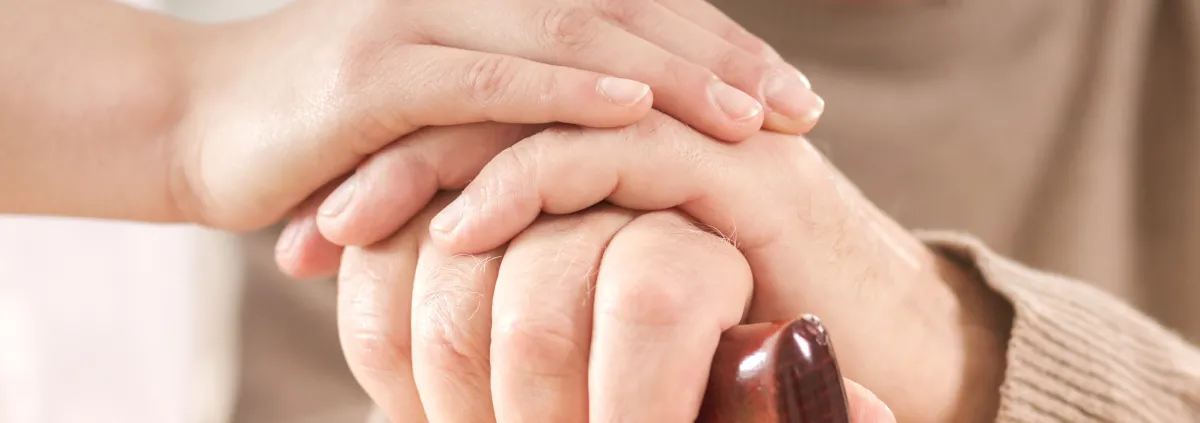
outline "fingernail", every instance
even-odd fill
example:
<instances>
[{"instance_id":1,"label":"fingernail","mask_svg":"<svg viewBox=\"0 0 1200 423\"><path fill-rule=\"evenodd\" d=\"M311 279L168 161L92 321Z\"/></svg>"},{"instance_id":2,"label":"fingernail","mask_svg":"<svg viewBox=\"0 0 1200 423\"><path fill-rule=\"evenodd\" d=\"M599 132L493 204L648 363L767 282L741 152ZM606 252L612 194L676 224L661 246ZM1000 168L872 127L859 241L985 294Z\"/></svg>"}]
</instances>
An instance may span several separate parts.
<instances>
[{"instance_id":1,"label":"fingernail","mask_svg":"<svg viewBox=\"0 0 1200 423\"><path fill-rule=\"evenodd\" d=\"M816 94L812 93L811 84L803 74L790 68L780 68L772 73L764 83L763 92L768 105L772 112L795 119L802 119L809 110L805 107L811 105L811 98Z\"/></svg>"},{"instance_id":2,"label":"fingernail","mask_svg":"<svg viewBox=\"0 0 1200 423\"><path fill-rule=\"evenodd\" d=\"M731 119L735 121L741 121L750 119L762 113L763 109L761 104L751 96L719 80L714 80L709 86L710 95L713 100L724 113Z\"/></svg>"},{"instance_id":3,"label":"fingernail","mask_svg":"<svg viewBox=\"0 0 1200 423\"><path fill-rule=\"evenodd\" d=\"M606 76L601 78L598 83L598 91L610 101L618 105L626 107L634 105L638 103L646 97L650 92L650 87L643 83L631 80Z\"/></svg>"},{"instance_id":4,"label":"fingernail","mask_svg":"<svg viewBox=\"0 0 1200 423\"><path fill-rule=\"evenodd\" d=\"M465 203L467 202L464 195L461 195L453 201L437 214L431 222L430 228L435 231L445 234L449 234L454 231L462 219L466 207Z\"/></svg>"},{"instance_id":5,"label":"fingernail","mask_svg":"<svg viewBox=\"0 0 1200 423\"><path fill-rule=\"evenodd\" d=\"M801 134L811 131L823 114L824 110L824 100L813 93L805 102L807 104L803 108L805 111L802 116L798 117L787 116L774 110L768 113L764 121L764 128L769 130L791 134Z\"/></svg>"},{"instance_id":6,"label":"fingernail","mask_svg":"<svg viewBox=\"0 0 1200 423\"><path fill-rule=\"evenodd\" d=\"M277 254L289 255L295 248L295 244L300 237L300 230L303 226L300 221L292 221L287 225L281 233L276 245L276 250Z\"/></svg>"},{"instance_id":7,"label":"fingernail","mask_svg":"<svg viewBox=\"0 0 1200 423\"><path fill-rule=\"evenodd\" d=\"M342 213L350 202L354 195L356 190L356 178L352 175L341 184L322 204L319 210L319 214L328 217L334 217Z\"/></svg>"},{"instance_id":8,"label":"fingernail","mask_svg":"<svg viewBox=\"0 0 1200 423\"><path fill-rule=\"evenodd\" d=\"M801 72L797 70L793 69L793 71L797 74L805 88L809 90L813 89L812 88L812 85L810 80Z\"/></svg>"},{"instance_id":9,"label":"fingernail","mask_svg":"<svg viewBox=\"0 0 1200 423\"><path fill-rule=\"evenodd\" d=\"M803 119L804 122L811 125L816 123L820 118L822 116L825 109L825 102L822 97L815 94L813 96L813 102L811 107Z\"/></svg>"}]
</instances>

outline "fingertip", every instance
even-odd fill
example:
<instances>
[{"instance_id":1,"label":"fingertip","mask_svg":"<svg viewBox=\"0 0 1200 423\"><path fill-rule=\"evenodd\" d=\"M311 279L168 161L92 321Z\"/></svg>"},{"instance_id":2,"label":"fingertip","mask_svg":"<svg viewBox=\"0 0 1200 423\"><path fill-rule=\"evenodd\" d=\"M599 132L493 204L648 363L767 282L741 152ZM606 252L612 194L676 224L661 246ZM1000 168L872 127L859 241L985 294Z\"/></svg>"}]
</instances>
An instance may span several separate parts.
<instances>
[{"instance_id":1,"label":"fingertip","mask_svg":"<svg viewBox=\"0 0 1200 423\"><path fill-rule=\"evenodd\" d=\"M769 109L764 122L764 129L783 133L802 134L811 131L825 111L825 101L811 89L811 84L803 74L794 70L781 70L775 72L766 81L763 89Z\"/></svg>"},{"instance_id":2,"label":"fingertip","mask_svg":"<svg viewBox=\"0 0 1200 423\"><path fill-rule=\"evenodd\" d=\"M345 240L345 231L341 222L343 221L339 217L323 215L316 216L315 221L317 231L324 239L336 245L342 246L353 245Z\"/></svg>"},{"instance_id":3,"label":"fingertip","mask_svg":"<svg viewBox=\"0 0 1200 423\"><path fill-rule=\"evenodd\" d=\"M461 223L468 199L465 194L460 194L449 204L436 214L430 223L430 229L433 234L445 240L452 240Z\"/></svg>"},{"instance_id":4,"label":"fingertip","mask_svg":"<svg viewBox=\"0 0 1200 423\"><path fill-rule=\"evenodd\" d=\"M896 419L893 412L887 405L868 389L849 379L843 379L850 410L850 420L854 423L896 423Z\"/></svg>"},{"instance_id":5,"label":"fingertip","mask_svg":"<svg viewBox=\"0 0 1200 423\"><path fill-rule=\"evenodd\" d=\"M719 114L725 130L713 134L714 137L727 142L739 142L749 137L762 126L764 119L764 106L759 101L749 94L718 79L713 78L708 85L708 96L710 102Z\"/></svg>"},{"instance_id":6,"label":"fingertip","mask_svg":"<svg viewBox=\"0 0 1200 423\"><path fill-rule=\"evenodd\" d=\"M317 230L318 234L336 245L349 245L344 238L346 233L343 222L354 220L352 216L358 208L356 206L359 189L360 172L356 172L340 184L337 189L322 201L316 214L312 218Z\"/></svg>"},{"instance_id":7,"label":"fingertip","mask_svg":"<svg viewBox=\"0 0 1200 423\"><path fill-rule=\"evenodd\" d=\"M275 255L276 264L283 273L291 278L302 279L326 277L336 274L340 261L342 248L330 242L321 236L318 230L314 216L308 215L292 219L284 229L276 246Z\"/></svg>"},{"instance_id":8,"label":"fingertip","mask_svg":"<svg viewBox=\"0 0 1200 423\"><path fill-rule=\"evenodd\" d=\"M600 74L596 74L590 78L594 81L594 95L584 96L573 96L565 100L569 106L562 107L554 113L558 115L557 121L588 127L603 128L612 128L632 125L642 119L653 109L654 95L649 85L639 81Z\"/></svg>"},{"instance_id":9,"label":"fingertip","mask_svg":"<svg viewBox=\"0 0 1200 423\"><path fill-rule=\"evenodd\" d=\"M497 213L484 213L477 210L461 196L436 215L430 225L429 231L431 239L442 248L454 254L477 254L494 249L510 241L531 224L541 212L540 208L528 213L514 210Z\"/></svg>"}]
</instances>

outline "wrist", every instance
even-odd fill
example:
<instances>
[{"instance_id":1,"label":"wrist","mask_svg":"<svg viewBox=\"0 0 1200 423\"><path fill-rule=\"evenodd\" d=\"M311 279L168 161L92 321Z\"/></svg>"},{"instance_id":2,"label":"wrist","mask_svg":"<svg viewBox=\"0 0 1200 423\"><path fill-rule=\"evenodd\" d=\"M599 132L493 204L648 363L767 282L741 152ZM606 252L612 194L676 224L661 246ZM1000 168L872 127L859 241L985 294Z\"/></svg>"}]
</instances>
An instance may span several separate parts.
<instances>
[{"instance_id":1,"label":"wrist","mask_svg":"<svg viewBox=\"0 0 1200 423\"><path fill-rule=\"evenodd\" d=\"M173 167L170 140L174 129L186 111L186 95L180 65L186 63L177 47L190 24L110 2L73 3L73 13L62 14L52 5L32 4L10 31L14 36L0 43L11 65L0 71L0 80L6 94L0 101L0 114L5 118L0 126L0 151L10 142L20 154L0 158L0 212L163 222L178 221L168 183Z\"/></svg>"},{"instance_id":2,"label":"wrist","mask_svg":"<svg viewBox=\"0 0 1200 423\"><path fill-rule=\"evenodd\" d=\"M993 422L999 406L1000 396L999 392L1006 368L1006 353L1013 312L1007 301L988 287L976 268L955 258L933 251L935 263L931 270L940 284L941 306L932 308L938 329L934 332L941 335L935 355L926 367L935 373L931 377L944 382L939 400L933 403L925 421L962 422Z\"/></svg>"},{"instance_id":3,"label":"wrist","mask_svg":"<svg viewBox=\"0 0 1200 423\"><path fill-rule=\"evenodd\" d=\"M338 39L329 28L313 32L313 22L326 22L335 17L327 10L316 10L316 6L342 8L341 3L301 1L290 4L275 12L248 20L219 24L190 26L181 40L180 50L187 111L171 135L171 194L180 216L189 222L226 230L238 231L255 230L278 221L286 210L280 212L276 204L253 204L271 195L262 195L262 181L246 178L260 176L261 162L252 158L278 155L276 142L278 137L327 135L309 119L315 116L298 113L288 108L312 106L311 101L333 101L317 94L335 81L309 80L307 69L297 69L295 65L325 66L321 45ZM281 46L308 46L303 50L280 50Z\"/></svg>"},{"instance_id":4,"label":"wrist","mask_svg":"<svg viewBox=\"0 0 1200 423\"><path fill-rule=\"evenodd\" d=\"M202 170L205 144L216 138L236 136L229 132L228 122L249 122L257 119L244 111L245 99L231 94L245 89L242 74L254 71L254 62L260 62L264 50L253 36L257 28L274 15L268 15L251 20L220 24L187 24L177 29L172 58L179 75L180 95L184 112L169 133L165 141L169 163L169 192L173 208L180 221L224 229L232 229L231 225L220 218L210 197Z\"/></svg>"}]
</instances>

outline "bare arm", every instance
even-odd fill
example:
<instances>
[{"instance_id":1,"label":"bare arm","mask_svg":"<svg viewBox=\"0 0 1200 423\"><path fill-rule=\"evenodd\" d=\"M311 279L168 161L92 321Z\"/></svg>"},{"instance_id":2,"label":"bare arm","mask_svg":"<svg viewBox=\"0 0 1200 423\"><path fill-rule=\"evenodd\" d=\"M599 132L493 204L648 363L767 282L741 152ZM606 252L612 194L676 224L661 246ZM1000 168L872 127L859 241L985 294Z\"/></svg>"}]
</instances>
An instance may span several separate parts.
<instances>
[{"instance_id":1,"label":"bare arm","mask_svg":"<svg viewBox=\"0 0 1200 423\"><path fill-rule=\"evenodd\" d=\"M34 213L157 221L189 221L232 230L255 229L275 222L327 184L347 174L366 157L407 134L425 127L494 121L518 124L568 123L588 127L619 127L637 122L653 105L724 141L737 142L767 126L790 132L807 132L824 107L801 74L771 54L769 48L702 0L689 0L667 7L655 1L545 0L419 2L300 0L279 11L250 21L214 26L191 24L99 0L0 0L0 64L0 213Z\"/></svg>"},{"instance_id":2,"label":"bare arm","mask_svg":"<svg viewBox=\"0 0 1200 423\"><path fill-rule=\"evenodd\" d=\"M66 214L108 218L118 217L154 221L171 221L183 218L172 201L166 138L185 112L183 63L188 51L189 24L105 1L68 0L64 1L0 0L0 27L5 29L0 41L0 149L0 213Z\"/></svg>"}]
</instances>

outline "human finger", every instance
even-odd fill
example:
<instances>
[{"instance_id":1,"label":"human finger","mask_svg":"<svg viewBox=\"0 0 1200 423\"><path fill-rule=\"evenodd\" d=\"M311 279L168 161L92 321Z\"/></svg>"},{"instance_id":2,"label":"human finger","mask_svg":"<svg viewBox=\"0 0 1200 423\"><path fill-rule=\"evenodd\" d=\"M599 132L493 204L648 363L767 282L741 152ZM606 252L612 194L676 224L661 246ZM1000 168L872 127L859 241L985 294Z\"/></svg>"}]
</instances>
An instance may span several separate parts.
<instances>
[{"instance_id":1,"label":"human finger","mask_svg":"<svg viewBox=\"0 0 1200 423\"><path fill-rule=\"evenodd\" d=\"M541 127L532 125L517 125L489 122L476 124L425 128L396 142L370 157L322 203L316 222L325 238L338 245L368 245L391 234L423 208L439 189L461 189L472 178L498 153L520 140L537 132Z\"/></svg>"},{"instance_id":2,"label":"human finger","mask_svg":"<svg viewBox=\"0 0 1200 423\"><path fill-rule=\"evenodd\" d=\"M783 319L803 310L827 316L834 324L852 319L849 310L834 304L863 304L858 282L880 270L858 267L830 270L826 263L849 250L882 260L901 254L910 262L888 261L896 272L911 272L924 264L919 252L891 235L903 230L891 222L876 222L865 218L863 202L849 189L844 188L818 151L800 137L764 132L736 145L717 143L662 114L653 114L633 127L613 130L550 129L520 142L496 157L465 190L430 223L434 240L457 252L483 251L508 240L541 213L568 214L604 201L623 207L647 211L677 208L731 238L755 268L756 300L752 318ZM863 326L843 329L847 338L857 341L872 339ZM873 297L880 307L893 307L897 298ZM845 232L867 236L848 239L837 235ZM824 280L846 281L826 284Z\"/></svg>"},{"instance_id":3,"label":"human finger","mask_svg":"<svg viewBox=\"0 0 1200 423\"><path fill-rule=\"evenodd\" d=\"M398 134L406 134L426 126L443 126L491 121L524 124L564 122L589 127L618 127L636 122L648 112L653 101L650 87L643 83L570 67L551 65L514 56L427 45L407 45L403 54L393 54L385 57L361 80L354 81L358 88L352 91L367 98L346 102L364 115L377 117L391 138L381 138L388 143Z\"/></svg>"},{"instance_id":4,"label":"human finger","mask_svg":"<svg viewBox=\"0 0 1200 423\"><path fill-rule=\"evenodd\" d=\"M601 206L566 216L544 215L510 243L500 267L493 300L492 359L492 389L497 420L501 422L588 422L588 373L590 342L592 335L592 295L601 257L613 236L637 215L633 211Z\"/></svg>"},{"instance_id":5,"label":"human finger","mask_svg":"<svg viewBox=\"0 0 1200 423\"><path fill-rule=\"evenodd\" d=\"M426 14L425 30L433 43L528 58L536 61L589 70L648 83L654 93L654 107L679 119L720 140L739 141L759 130L763 121L763 106L755 97L723 81L719 74L621 27L609 16L617 13L631 16L645 10L658 13L670 12L642 7L645 1L605 2L613 6L607 9L593 5L591 1L530 4L523 2L506 2L504 7L482 11L470 2L442 2L442 12ZM449 26L433 21L453 16L460 21L459 25ZM711 48L733 47L719 45Z\"/></svg>"},{"instance_id":6,"label":"human finger","mask_svg":"<svg viewBox=\"0 0 1200 423\"><path fill-rule=\"evenodd\" d=\"M760 58L770 61L782 61L780 55L768 44L760 38L751 33L711 3L704 0L654 0L682 17L717 35L740 48Z\"/></svg>"},{"instance_id":7,"label":"human finger","mask_svg":"<svg viewBox=\"0 0 1200 423\"><path fill-rule=\"evenodd\" d=\"M620 231L606 248L597 276L589 381L590 421L671 422L694 421L699 411L712 361L722 332L740 322L749 304L753 284L749 266L739 251L723 238L698 228L688 219L674 210L643 214Z\"/></svg>"},{"instance_id":8,"label":"human finger","mask_svg":"<svg viewBox=\"0 0 1200 423\"><path fill-rule=\"evenodd\" d=\"M816 123L824 109L824 101L813 91L807 77L783 61L754 54L681 14L677 10L685 11L699 7L674 0L672 9L657 1L623 1L603 3L611 16L618 20L628 30L692 62L711 70L725 82L755 97L765 108L765 124L769 129L798 134L808 132ZM695 0L690 3L707 3L700 0ZM734 27L741 28L731 21Z\"/></svg>"},{"instance_id":9,"label":"human finger","mask_svg":"<svg viewBox=\"0 0 1200 423\"><path fill-rule=\"evenodd\" d=\"M274 255L277 266L283 273L293 278L308 278L325 277L335 275L340 264L343 248L327 241L318 231L316 219L318 206L334 189L341 181L341 177L316 192L295 208L291 217L280 233L275 246Z\"/></svg>"},{"instance_id":10,"label":"human finger","mask_svg":"<svg viewBox=\"0 0 1200 423\"><path fill-rule=\"evenodd\" d=\"M710 3L703 0L655 0L660 4L693 23L756 57L760 61L772 65L769 68L774 80L762 86L764 97L760 98L768 107L764 121L764 129L788 133L805 133L811 129L824 111L824 101L812 91L812 86L807 77L787 63L769 44L753 34ZM797 83L806 88L805 92L797 93L795 88ZM791 108L791 113L779 111Z\"/></svg>"},{"instance_id":11,"label":"human finger","mask_svg":"<svg viewBox=\"0 0 1200 423\"><path fill-rule=\"evenodd\" d=\"M490 385L491 308L494 284L503 248L473 255L453 254L428 241L427 231L424 239L418 243L419 258L416 264L416 275L411 296L412 308L412 351L413 373L422 403L431 421L474 423L495 421ZM443 204L448 197L444 195L438 204Z\"/></svg>"},{"instance_id":12,"label":"human finger","mask_svg":"<svg viewBox=\"0 0 1200 423\"><path fill-rule=\"evenodd\" d=\"M861 385L849 379L844 379L851 423L896 423L896 418L890 408L872 392Z\"/></svg>"},{"instance_id":13,"label":"human finger","mask_svg":"<svg viewBox=\"0 0 1200 423\"><path fill-rule=\"evenodd\" d=\"M428 203L438 189L459 189L483 167L485 163L506 147L538 130L541 126L487 123L425 128L389 146L367 159L350 178L337 184L336 195L331 195L329 188L319 192L299 207L281 235L276 254L280 268L293 277L310 277L331 275L336 272L343 245L369 245L392 234Z\"/></svg>"},{"instance_id":14,"label":"human finger","mask_svg":"<svg viewBox=\"0 0 1200 423\"><path fill-rule=\"evenodd\" d=\"M339 335L348 366L358 382L373 401L391 421L420 423L427 421L415 380L412 360L411 301L418 252L417 243L424 235L424 226L413 225L383 242L367 247L353 247L346 249L338 279L338 317Z\"/></svg>"},{"instance_id":15,"label":"human finger","mask_svg":"<svg viewBox=\"0 0 1200 423\"><path fill-rule=\"evenodd\" d=\"M661 210L679 206L699 220L735 237L742 246L756 247L780 238L781 230L796 226L795 210L780 206L803 206L810 197L764 196L762 192L789 192L812 185L811 201L829 202L833 211L844 210L828 195L832 187L818 183L825 180L824 170L803 139L779 134L761 134L737 145L715 143L688 127L659 113L631 127L618 130L582 130L571 128L552 128L522 141L498 155L430 225L436 239L456 251L475 251L490 248L507 240L529 224L540 212L571 213L605 200L637 210Z\"/></svg>"}]
</instances>

